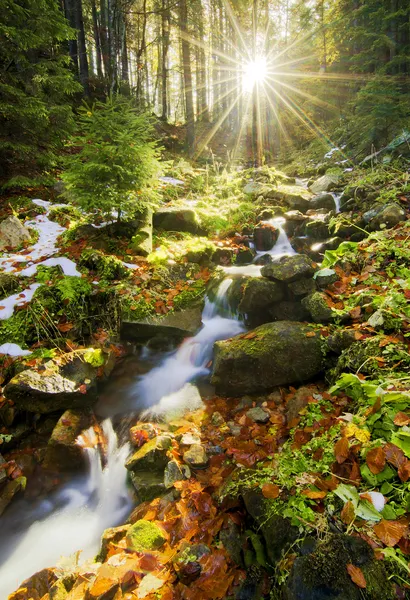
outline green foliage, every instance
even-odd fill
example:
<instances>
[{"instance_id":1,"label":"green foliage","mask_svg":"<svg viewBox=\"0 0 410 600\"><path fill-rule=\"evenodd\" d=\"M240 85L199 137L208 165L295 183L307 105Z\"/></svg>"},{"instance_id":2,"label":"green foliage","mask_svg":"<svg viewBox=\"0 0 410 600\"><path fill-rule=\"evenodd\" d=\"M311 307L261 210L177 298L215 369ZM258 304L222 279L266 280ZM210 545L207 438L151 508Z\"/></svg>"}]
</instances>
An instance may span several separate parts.
<instances>
[{"instance_id":1,"label":"green foliage","mask_svg":"<svg viewBox=\"0 0 410 600\"><path fill-rule=\"evenodd\" d=\"M132 217L137 213L141 213L155 203L156 195L153 189L156 177L160 174L159 154L155 144L152 140L152 125L147 115L137 111L130 100L119 96L111 96L105 103L97 102L91 107L85 106L79 110L79 133L70 140L70 146L81 149L78 153L70 156L66 162L66 170L62 175L66 190L64 196L87 211L111 218L114 210L118 219L122 217Z\"/></svg>"},{"instance_id":2,"label":"green foliage","mask_svg":"<svg viewBox=\"0 0 410 600\"><path fill-rule=\"evenodd\" d=\"M25 187L30 180L26 173L27 167L32 171L53 165L66 137L72 130L74 122L69 99L76 92L81 90L81 86L76 83L69 67L70 60L65 51L66 42L75 36L74 32L69 28L59 5L52 0L0 0L1 21L0 26L0 67L2 75L0 82L0 158L1 170L0 177L6 181L3 187ZM24 176L16 177L24 171ZM14 179L6 183L14 175Z\"/></svg>"},{"instance_id":3,"label":"green foliage","mask_svg":"<svg viewBox=\"0 0 410 600\"><path fill-rule=\"evenodd\" d=\"M91 270L96 272L102 279L111 280L123 278L128 278L130 275L130 270L118 259L114 256L106 255L99 251L90 248L83 251L80 260L80 265L84 265Z\"/></svg>"},{"instance_id":4,"label":"green foliage","mask_svg":"<svg viewBox=\"0 0 410 600\"><path fill-rule=\"evenodd\" d=\"M327 250L325 253L324 258L322 262L322 268L333 267L341 258L345 257L350 253L355 251L357 247L357 243L353 242L342 242L336 250Z\"/></svg>"}]
</instances>

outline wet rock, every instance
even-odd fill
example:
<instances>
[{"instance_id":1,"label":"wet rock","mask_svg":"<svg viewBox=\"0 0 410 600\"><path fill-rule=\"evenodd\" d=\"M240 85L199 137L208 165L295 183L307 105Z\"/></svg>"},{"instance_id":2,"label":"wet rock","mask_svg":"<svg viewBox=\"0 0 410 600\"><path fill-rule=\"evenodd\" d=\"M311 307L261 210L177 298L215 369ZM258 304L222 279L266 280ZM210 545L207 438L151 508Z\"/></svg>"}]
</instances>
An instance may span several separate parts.
<instances>
[{"instance_id":1,"label":"wet rock","mask_svg":"<svg viewBox=\"0 0 410 600\"><path fill-rule=\"evenodd\" d=\"M231 434L236 437L240 435L241 431L242 428L233 421L228 421L227 424L229 428Z\"/></svg>"},{"instance_id":2,"label":"wet rock","mask_svg":"<svg viewBox=\"0 0 410 600\"><path fill-rule=\"evenodd\" d=\"M276 304L268 310L273 320L280 321L296 321L300 322L307 321L310 317L310 313L302 305L299 301L292 301L286 300Z\"/></svg>"},{"instance_id":3,"label":"wet rock","mask_svg":"<svg viewBox=\"0 0 410 600\"><path fill-rule=\"evenodd\" d=\"M239 265L243 265L248 264L253 262L253 260L256 255L256 253L253 249L249 248L239 248L236 258L235 264Z\"/></svg>"},{"instance_id":4,"label":"wet rock","mask_svg":"<svg viewBox=\"0 0 410 600\"><path fill-rule=\"evenodd\" d=\"M315 279L317 286L321 289L323 289L339 280L339 277L336 272L332 269L328 268L325 268L320 270L315 273Z\"/></svg>"},{"instance_id":5,"label":"wet rock","mask_svg":"<svg viewBox=\"0 0 410 600\"><path fill-rule=\"evenodd\" d=\"M97 397L97 374L99 367L91 365L87 360L93 360L92 350L88 349L67 353L60 358L58 363L54 361L47 362L45 371L25 370L16 375L4 388L5 397L14 402L17 408L37 413L45 413L74 408L85 408L94 403ZM102 354L98 355L105 360L106 356Z\"/></svg>"},{"instance_id":6,"label":"wet rock","mask_svg":"<svg viewBox=\"0 0 410 600\"><path fill-rule=\"evenodd\" d=\"M131 471L143 471L148 470L163 471L168 462L167 452L172 447L172 438L169 436L161 435L145 443L145 444L129 457L125 464L126 468Z\"/></svg>"},{"instance_id":7,"label":"wet rock","mask_svg":"<svg viewBox=\"0 0 410 600\"><path fill-rule=\"evenodd\" d=\"M130 550L140 552L158 550L165 543L166 539L161 529L154 523L144 520L139 520L130 527L126 533L126 538L127 548Z\"/></svg>"},{"instance_id":8,"label":"wet rock","mask_svg":"<svg viewBox=\"0 0 410 600\"><path fill-rule=\"evenodd\" d=\"M333 174L325 174L309 186L309 189L313 194L318 195L324 192L327 192L335 188L338 183L340 179L340 176Z\"/></svg>"},{"instance_id":9,"label":"wet rock","mask_svg":"<svg viewBox=\"0 0 410 600\"><path fill-rule=\"evenodd\" d=\"M200 576L202 569L201 565L198 561L204 556L210 553L210 549L205 544L194 544L196 545L189 546L183 549L176 557L173 562L174 567L180 581L186 585L190 584Z\"/></svg>"},{"instance_id":10,"label":"wet rock","mask_svg":"<svg viewBox=\"0 0 410 600\"><path fill-rule=\"evenodd\" d=\"M125 536L132 525L128 524L117 527L109 528L104 531L101 538L101 545L99 553L95 559L99 562L103 562L106 560L110 545L111 544L118 544Z\"/></svg>"},{"instance_id":11,"label":"wet rock","mask_svg":"<svg viewBox=\"0 0 410 600\"><path fill-rule=\"evenodd\" d=\"M22 244L31 240L31 236L29 231L26 227L22 225L18 218L14 216L9 216L0 223L0 252L6 248L16 248Z\"/></svg>"},{"instance_id":12,"label":"wet rock","mask_svg":"<svg viewBox=\"0 0 410 600\"><path fill-rule=\"evenodd\" d=\"M272 249L276 242L278 238L279 234L279 230L274 227L274 226L266 224L266 225L256 227L253 234L255 247L256 251L267 251Z\"/></svg>"},{"instance_id":13,"label":"wet rock","mask_svg":"<svg viewBox=\"0 0 410 600\"><path fill-rule=\"evenodd\" d=\"M338 535L332 534L324 541L318 544L315 550L311 553L296 559L287 583L286 596L288 600L340 600L359 600L364 597L363 590L353 582L347 570L347 565L352 564L361 569L367 584L365 592L365 596L368 600L393 599L393 589L382 561L376 560L372 548L362 539L345 535Z\"/></svg>"},{"instance_id":14,"label":"wet rock","mask_svg":"<svg viewBox=\"0 0 410 600\"><path fill-rule=\"evenodd\" d=\"M259 266L261 265L265 265L269 264L273 262L272 256L269 254L265 254L260 256L254 261L254 264Z\"/></svg>"},{"instance_id":15,"label":"wet rock","mask_svg":"<svg viewBox=\"0 0 410 600\"><path fill-rule=\"evenodd\" d=\"M275 281L279 281L289 283L296 281L300 279L313 276L315 269L311 260L305 255L296 255L292 256L284 257L281 260L268 265L264 266L261 271L262 276Z\"/></svg>"},{"instance_id":16,"label":"wet rock","mask_svg":"<svg viewBox=\"0 0 410 600\"><path fill-rule=\"evenodd\" d=\"M170 338L175 341L182 341L185 337L189 337L193 335L199 330L202 325L201 317L203 305L197 302L195 306L160 317L151 317L142 321L137 321L123 320L122 322L120 335L123 340L135 342L144 342L158 337L165 338Z\"/></svg>"},{"instance_id":17,"label":"wet rock","mask_svg":"<svg viewBox=\"0 0 410 600\"><path fill-rule=\"evenodd\" d=\"M63 413L53 431L48 443L43 464L45 468L55 471L69 471L81 469L84 465L84 454L78 444L76 444L76 440L83 430L89 428L92 422L92 413L89 411L84 411L78 410L68 410Z\"/></svg>"},{"instance_id":18,"label":"wet rock","mask_svg":"<svg viewBox=\"0 0 410 600\"><path fill-rule=\"evenodd\" d=\"M36 573L21 583L18 590L10 595L8 600L26 600L28 597L31 600L40 600L48 595L51 588L57 581L57 577L52 569L46 568Z\"/></svg>"},{"instance_id":19,"label":"wet rock","mask_svg":"<svg viewBox=\"0 0 410 600\"><path fill-rule=\"evenodd\" d=\"M280 283L262 278L249 278L244 285L242 297L237 310L242 314L257 313L264 310L273 304L282 300L284 295L283 287Z\"/></svg>"},{"instance_id":20,"label":"wet rock","mask_svg":"<svg viewBox=\"0 0 410 600\"><path fill-rule=\"evenodd\" d=\"M161 229L167 231L171 231L186 232L194 234L199 234L203 232L198 218L194 210L190 209L167 208L156 212L153 217L153 224L155 229Z\"/></svg>"},{"instance_id":21,"label":"wet rock","mask_svg":"<svg viewBox=\"0 0 410 600\"><path fill-rule=\"evenodd\" d=\"M164 475L160 470L159 472L155 471L132 471L130 475L131 481L135 490L138 503L146 502L150 502L156 498L163 496L167 492L164 482Z\"/></svg>"},{"instance_id":22,"label":"wet rock","mask_svg":"<svg viewBox=\"0 0 410 600\"><path fill-rule=\"evenodd\" d=\"M17 493L24 490L26 485L26 477L19 477L13 480L8 481L0 491L0 517Z\"/></svg>"},{"instance_id":23,"label":"wet rock","mask_svg":"<svg viewBox=\"0 0 410 600\"><path fill-rule=\"evenodd\" d=\"M282 207L278 206L274 206L272 207L266 208L261 211L258 216L259 221L266 221L271 219L276 216L282 216L285 211L286 210Z\"/></svg>"},{"instance_id":24,"label":"wet rock","mask_svg":"<svg viewBox=\"0 0 410 600\"><path fill-rule=\"evenodd\" d=\"M335 206L335 201L333 195L325 192L323 192L312 198L310 202L310 207L314 209L320 209L335 210L336 204Z\"/></svg>"},{"instance_id":25,"label":"wet rock","mask_svg":"<svg viewBox=\"0 0 410 600\"><path fill-rule=\"evenodd\" d=\"M217 248L212 255L211 261L218 265L231 265L235 258L235 253L233 248Z\"/></svg>"},{"instance_id":26,"label":"wet rock","mask_svg":"<svg viewBox=\"0 0 410 600\"><path fill-rule=\"evenodd\" d=\"M309 208L309 203L313 195L309 191L302 187L294 185L295 186L279 185L277 189L271 194L268 196L285 203L289 208L299 210L303 212Z\"/></svg>"},{"instance_id":27,"label":"wet rock","mask_svg":"<svg viewBox=\"0 0 410 600\"><path fill-rule=\"evenodd\" d=\"M175 482L187 479L189 479L191 475L188 465L180 465L174 460L168 462L165 469L164 474L164 484L166 489L172 488Z\"/></svg>"},{"instance_id":28,"label":"wet rock","mask_svg":"<svg viewBox=\"0 0 410 600\"><path fill-rule=\"evenodd\" d=\"M1 299L10 295L16 290L18 289L19 285L17 277L11 274L4 273L0 273L0 299Z\"/></svg>"},{"instance_id":29,"label":"wet rock","mask_svg":"<svg viewBox=\"0 0 410 600\"><path fill-rule=\"evenodd\" d=\"M329 227L324 218L313 218L308 221L305 225L305 233L310 239L317 240L328 238L329 234Z\"/></svg>"},{"instance_id":30,"label":"wet rock","mask_svg":"<svg viewBox=\"0 0 410 600\"><path fill-rule=\"evenodd\" d=\"M337 331L333 334L329 336L326 340L328 346L331 351L339 355L348 348L356 341L355 336L355 330L351 329L343 329Z\"/></svg>"},{"instance_id":31,"label":"wet rock","mask_svg":"<svg viewBox=\"0 0 410 600\"><path fill-rule=\"evenodd\" d=\"M368 226L369 230L374 231L385 228L391 228L403 221L406 220L406 211L402 208L396 204L389 204L381 208L377 213L370 221ZM362 216L365 218L366 214Z\"/></svg>"},{"instance_id":32,"label":"wet rock","mask_svg":"<svg viewBox=\"0 0 410 600\"><path fill-rule=\"evenodd\" d=\"M203 446L199 444L193 444L183 455L183 460L194 469L200 469L205 468L208 464L208 457L206 452Z\"/></svg>"},{"instance_id":33,"label":"wet rock","mask_svg":"<svg viewBox=\"0 0 410 600\"><path fill-rule=\"evenodd\" d=\"M232 521L230 520L227 525L227 527L221 530L219 534L219 538L231 559L234 562L239 566L243 566L242 552L242 548L244 541L241 531L240 527Z\"/></svg>"},{"instance_id":34,"label":"wet rock","mask_svg":"<svg viewBox=\"0 0 410 600\"><path fill-rule=\"evenodd\" d=\"M266 410L260 407L255 407L250 409L246 412L246 416L253 421L257 423L261 423L263 424L268 422L270 418L270 413Z\"/></svg>"},{"instance_id":35,"label":"wet rock","mask_svg":"<svg viewBox=\"0 0 410 600\"><path fill-rule=\"evenodd\" d=\"M326 300L326 296L320 292L315 292L302 300L302 304L309 312L312 318L315 323L326 323L331 321L335 318L332 310L329 306Z\"/></svg>"},{"instance_id":36,"label":"wet rock","mask_svg":"<svg viewBox=\"0 0 410 600\"><path fill-rule=\"evenodd\" d=\"M254 337L248 338L241 335L215 344L215 353L213 365L212 384L216 386L217 392L232 396L258 392L270 389L279 385L285 385L307 380L320 372L323 365L323 360L319 335L306 335L315 333L312 327L299 323L287 321L278 322L265 324L253 330Z\"/></svg>"},{"instance_id":37,"label":"wet rock","mask_svg":"<svg viewBox=\"0 0 410 600\"><path fill-rule=\"evenodd\" d=\"M145 442L147 438L152 439L158 435L158 431L156 427L150 423L140 422L131 428L129 432L130 441L132 445L138 448L142 445L141 440L141 435L143 436L143 441ZM140 436L140 432L144 432L141 434Z\"/></svg>"},{"instance_id":38,"label":"wet rock","mask_svg":"<svg viewBox=\"0 0 410 600\"><path fill-rule=\"evenodd\" d=\"M223 425L224 425L225 421L223 417L220 412L216 411L212 414L211 421L212 425L219 427Z\"/></svg>"},{"instance_id":39,"label":"wet rock","mask_svg":"<svg viewBox=\"0 0 410 600\"><path fill-rule=\"evenodd\" d=\"M294 297L300 298L306 296L310 294L316 290L316 286L315 281L311 278L303 278L288 284L288 289Z\"/></svg>"}]
</instances>

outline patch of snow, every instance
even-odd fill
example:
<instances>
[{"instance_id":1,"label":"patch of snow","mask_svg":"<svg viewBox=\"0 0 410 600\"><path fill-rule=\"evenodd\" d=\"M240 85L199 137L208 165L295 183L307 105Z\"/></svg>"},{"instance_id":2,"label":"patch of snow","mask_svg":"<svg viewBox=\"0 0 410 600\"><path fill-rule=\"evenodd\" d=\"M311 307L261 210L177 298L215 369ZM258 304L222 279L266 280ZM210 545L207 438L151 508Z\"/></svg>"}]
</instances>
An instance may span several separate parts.
<instances>
[{"instance_id":1,"label":"patch of snow","mask_svg":"<svg viewBox=\"0 0 410 600\"><path fill-rule=\"evenodd\" d=\"M31 354L31 351L27 350L23 350L20 346L14 343L5 343L1 345L0 346L0 354L10 355L8 356L15 357L26 356Z\"/></svg>"},{"instance_id":2,"label":"patch of snow","mask_svg":"<svg viewBox=\"0 0 410 600\"><path fill-rule=\"evenodd\" d=\"M381 512L384 508L386 501L385 497L380 492L376 492L372 491L371 492L367 492L359 495L367 500L370 496L370 500L374 507L378 512Z\"/></svg>"},{"instance_id":3,"label":"patch of snow","mask_svg":"<svg viewBox=\"0 0 410 600\"><path fill-rule=\"evenodd\" d=\"M161 181L167 184L176 186L180 185L184 185L184 181L180 180L173 177L165 176L159 178L160 180Z\"/></svg>"},{"instance_id":4,"label":"patch of snow","mask_svg":"<svg viewBox=\"0 0 410 600\"><path fill-rule=\"evenodd\" d=\"M134 270L139 268L139 265L138 265L131 263L122 262L122 264L126 267L130 269L134 269Z\"/></svg>"},{"instance_id":5,"label":"patch of snow","mask_svg":"<svg viewBox=\"0 0 410 600\"><path fill-rule=\"evenodd\" d=\"M72 276L81 277L81 273L77 270L76 265L73 261L65 257L58 257L54 258L50 258L40 262L32 265L26 268L19 273L22 276L31 276L35 274L39 266L47 266L51 267L56 266L61 266L65 275Z\"/></svg>"},{"instance_id":6,"label":"patch of snow","mask_svg":"<svg viewBox=\"0 0 410 600\"><path fill-rule=\"evenodd\" d=\"M30 301L32 298L35 292L41 284L37 283L31 284L28 288L21 292L8 297L0 301L0 320L5 320L9 318L13 315L15 306L21 306Z\"/></svg>"}]
</instances>

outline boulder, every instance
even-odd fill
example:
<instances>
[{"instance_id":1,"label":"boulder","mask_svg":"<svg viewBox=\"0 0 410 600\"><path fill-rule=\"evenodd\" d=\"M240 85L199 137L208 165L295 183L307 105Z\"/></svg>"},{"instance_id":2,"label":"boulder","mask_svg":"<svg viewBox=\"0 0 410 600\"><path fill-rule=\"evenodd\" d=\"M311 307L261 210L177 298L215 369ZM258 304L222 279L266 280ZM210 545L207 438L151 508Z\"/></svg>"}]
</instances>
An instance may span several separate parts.
<instances>
[{"instance_id":1,"label":"boulder","mask_svg":"<svg viewBox=\"0 0 410 600\"><path fill-rule=\"evenodd\" d=\"M334 198L332 194L323 192L311 198L310 204L310 208L315 209L326 209L330 211L335 210L336 206Z\"/></svg>"},{"instance_id":2,"label":"boulder","mask_svg":"<svg viewBox=\"0 0 410 600\"><path fill-rule=\"evenodd\" d=\"M245 186L243 190L244 194L253 197L251 198L256 198L259 196L263 196L264 198L267 194L271 193L274 188L270 185L267 185L266 183L258 181L249 181Z\"/></svg>"},{"instance_id":3,"label":"boulder","mask_svg":"<svg viewBox=\"0 0 410 600\"><path fill-rule=\"evenodd\" d=\"M283 257L278 261L264 266L261 271L262 276L275 281L290 283L300 279L313 276L315 269L311 260L306 255L300 254L299 255L287 256Z\"/></svg>"},{"instance_id":4,"label":"boulder","mask_svg":"<svg viewBox=\"0 0 410 600\"><path fill-rule=\"evenodd\" d=\"M315 323L326 323L332 321L334 317L334 314L328 304L326 299L326 295L320 292L315 292L302 300L302 304L309 312L312 318Z\"/></svg>"},{"instance_id":5,"label":"boulder","mask_svg":"<svg viewBox=\"0 0 410 600\"><path fill-rule=\"evenodd\" d=\"M338 183L340 178L339 175L333 174L326 174L321 177L312 183L309 187L309 189L313 194L318 195L322 193L327 192L333 189Z\"/></svg>"},{"instance_id":6,"label":"boulder","mask_svg":"<svg viewBox=\"0 0 410 600\"><path fill-rule=\"evenodd\" d=\"M21 491L24 491L26 484L26 477L21 476L13 480L9 481L0 489L0 517L11 502L16 494Z\"/></svg>"},{"instance_id":7,"label":"boulder","mask_svg":"<svg viewBox=\"0 0 410 600\"><path fill-rule=\"evenodd\" d=\"M86 408L95 402L97 398L97 376L99 369L102 365L100 361L94 362L94 356L104 362L105 358L101 351L95 351L91 348L68 353L59 358L59 361L49 361L44 371L25 370L16 375L4 388L4 394L7 399L12 400L19 409L37 413L47 413L62 410L77 408Z\"/></svg>"},{"instance_id":8,"label":"boulder","mask_svg":"<svg viewBox=\"0 0 410 600\"><path fill-rule=\"evenodd\" d=\"M170 338L178 342L185 338L193 335L199 330L202 325L201 314L202 316L202 303L198 303L196 306L171 313L161 317L154 316L141 321L137 321L123 320L121 326L120 339L133 342L145 342L155 337Z\"/></svg>"},{"instance_id":9,"label":"boulder","mask_svg":"<svg viewBox=\"0 0 410 600\"><path fill-rule=\"evenodd\" d=\"M328 238L329 234L329 227L327 223L325 218L311 218L306 222L305 227L305 232L308 238L315 240L322 240Z\"/></svg>"},{"instance_id":10,"label":"boulder","mask_svg":"<svg viewBox=\"0 0 410 600\"><path fill-rule=\"evenodd\" d=\"M305 309L299 301L284 300L272 306L269 310L272 320L279 321L296 321L301 322L308 321L310 316L309 312Z\"/></svg>"},{"instance_id":11,"label":"boulder","mask_svg":"<svg viewBox=\"0 0 410 600\"><path fill-rule=\"evenodd\" d=\"M256 254L255 250L252 249L247 247L241 247L243 248L239 248L236 257L235 263L238 265L243 265L247 264L252 263L254 258L255 258Z\"/></svg>"},{"instance_id":12,"label":"boulder","mask_svg":"<svg viewBox=\"0 0 410 600\"><path fill-rule=\"evenodd\" d=\"M311 552L296 559L287 583L285 594L287 600L347 600L360 600L364 597L369 600L394 599L393 589L383 562L375 558L373 549L367 542L357 537L339 534L329 534L324 541L318 543ZM362 589L354 583L347 569L348 565L352 565L360 569L366 582L366 591Z\"/></svg>"},{"instance_id":13,"label":"boulder","mask_svg":"<svg viewBox=\"0 0 410 600\"><path fill-rule=\"evenodd\" d=\"M375 215L371 218L368 226L369 230L374 231L385 228L391 228L403 221L406 220L406 211L402 208L396 204L389 204L376 211ZM362 216L365 218L367 213Z\"/></svg>"},{"instance_id":14,"label":"boulder","mask_svg":"<svg viewBox=\"0 0 410 600\"><path fill-rule=\"evenodd\" d=\"M162 472L148 471L132 471L130 476L132 484L135 489L136 497L138 503L149 502L164 495L167 491L164 482L164 477Z\"/></svg>"},{"instance_id":15,"label":"boulder","mask_svg":"<svg viewBox=\"0 0 410 600\"><path fill-rule=\"evenodd\" d=\"M288 289L295 298L299 298L304 297L312 293L316 290L316 286L315 281L311 278L303 278L288 284Z\"/></svg>"},{"instance_id":16,"label":"boulder","mask_svg":"<svg viewBox=\"0 0 410 600\"><path fill-rule=\"evenodd\" d=\"M234 396L265 391L279 385L286 385L305 381L316 375L323 369L323 358L319 334L310 326L295 322L285 321L279 321L261 326L252 331L253 337L241 335L215 344L215 355L213 365L212 384L216 386L217 393Z\"/></svg>"},{"instance_id":17,"label":"boulder","mask_svg":"<svg viewBox=\"0 0 410 600\"><path fill-rule=\"evenodd\" d=\"M276 190L268 196L281 201L290 208L302 211L303 212L309 208L309 204L312 197L311 193L303 187L294 185L279 185Z\"/></svg>"},{"instance_id":18,"label":"boulder","mask_svg":"<svg viewBox=\"0 0 410 600\"><path fill-rule=\"evenodd\" d=\"M148 441L140 448L129 457L125 464L126 468L131 471L143 471L147 470L156 471L163 471L165 468L169 460L167 454L172 445L172 437L165 435L160 435Z\"/></svg>"},{"instance_id":19,"label":"boulder","mask_svg":"<svg viewBox=\"0 0 410 600\"><path fill-rule=\"evenodd\" d=\"M11 594L8 598L8 600L23 600L28 597L31 600L40 600L45 597L47 597L57 581L57 576L53 569L46 568L40 571L39 571L24 581L20 584L18 590ZM54 600L54 596L49 596L51 598Z\"/></svg>"},{"instance_id":20,"label":"boulder","mask_svg":"<svg viewBox=\"0 0 410 600\"><path fill-rule=\"evenodd\" d=\"M240 314L258 313L265 310L273 304L282 300L284 295L283 285L275 281L270 281L267 279L254 277L256 278L249 278L244 285L242 296L238 308Z\"/></svg>"},{"instance_id":21,"label":"boulder","mask_svg":"<svg viewBox=\"0 0 410 600\"><path fill-rule=\"evenodd\" d=\"M141 552L158 550L165 543L166 538L162 530L155 523L144 520L138 520L126 531L126 538L127 548L132 551Z\"/></svg>"},{"instance_id":22,"label":"boulder","mask_svg":"<svg viewBox=\"0 0 410 600\"><path fill-rule=\"evenodd\" d=\"M221 265L231 265L234 260L235 256L235 252L233 248L217 248L213 253L211 259L214 264Z\"/></svg>"},{"instance_id":23,"label":"boulder","mask_svg":"<svg viewBox=\"0 0 410 600\"><path fill-rule=\"evenodd\" d=\"M171 231L186 232L194 234L198 234L202 232L199 220L194 210L190 209L167 208L156 212L153 217L153 224L155 229L161 229L167 231Z\"/></svg>"},{"instance_id":24,"label":"boulder","mask_svg":"<svg viewBox=\"0 0 410 600\"><path fill-rule=\"evenodd\" d=\"M271 255L269 254L264 254L259 256L254 260L254 264L258 266L263 266L269 264L273 262L273 259Z\"/></svg>"},{"instance_id":25,"label":"boulder","mask_svg":"<svg viewBox=\"0 0 410 600\"><path fill-rule=\"evenodd\" d=\"M258 251L267 251L272 249L276 242L279 236L279 230L273 226L268 224L264 224L266 225L257 226L254 230L253 236L255 248Z\"/></svg>"},{"instance_id":26,"label":"boulder","mask_svg":"<svg viewBox=\"0 0 410 600\"><path fill-rule=\"evenodd\" d=\"M31 240L31 236L29 231L26 227L22 225L18 218L14 216L9 216L0 223L0 252L6 248L16 248L22 244Z\"/></svg>"},{"instance_id":27,"label":"boulder","mask_svg":"<svg viewBox=\"0 0 410 600\"><path fill-rule=\"evenodd\" d=\"M84 454L78 444L76 444L76 440L83 430L89 428L92 422L92 415L91 411L78 410L65 410L54 428L48 443L43 463L43 467L55 471L70 471L77 470L84 465Z\"/></svg>"},{"instance_id":28,"label":"boulder","mask_svg":"<svg viewBox=\"0 0 410 600\"><path fill-rule=\"evenodd\" d=\"M208 464L209 460L206 452L204 447L200 444L193 444L183 455L184 462L194 469L201 469L205 468Z\"/></svg>"},{"instance_id":29,"label":"boulder","mask_svg":"<svg viewBox=\"0 0 410 600\"><path fill-rule=\"evenodd\" d=\"M130 247L141 256L148 256L153 250L152 240L153 224L153 214L151 210L146 210L142 215L138 223L136 231L132 237Z\"/></svg>"},{"instance_id":30,"label":"boulder","mask_svg":"<svg viewBox=\"0 0 410 600\"><path fill-rule=\"evenodd\" d=\"M18 278L11 274L4 273L0 273L0 299L6 297L19 288Z\"/></svg>"}]
</instances>

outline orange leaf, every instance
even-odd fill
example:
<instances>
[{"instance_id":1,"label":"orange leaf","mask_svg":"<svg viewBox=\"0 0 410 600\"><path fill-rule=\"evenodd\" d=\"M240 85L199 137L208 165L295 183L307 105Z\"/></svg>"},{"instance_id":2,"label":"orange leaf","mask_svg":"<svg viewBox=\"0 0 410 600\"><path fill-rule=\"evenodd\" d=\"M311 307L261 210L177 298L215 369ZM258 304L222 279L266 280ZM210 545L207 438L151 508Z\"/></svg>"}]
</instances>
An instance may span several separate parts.
<instances>
[{"instance_id":1,"label":"orange leaf","mask_svg":"<svg viewBox=\"0 0 410 600\"><path fill-rule=\"evenodd\" d=\"M403 536L407 529L407 525L403 523L397 521L387 520L383 520L376 524L373 529L379 539L387 546L392 547L396 545Z\"/></svg>"},{"instance_id":2,"label":"orange leaf","mask_svg":"<svg viewBox=\"0 0 410 600\"><path fill-rule=\"evenodd\" d=\"M341 512L341 518L343 522L347 525L349 525L354 521L355 517L355 511L353 503L351 501L347 501L349 502L346 502Z\"/></svg>"},{"instance_id":3,"label":"orange leaf","mask_svg":"<svg viewBox=\"0 0 410 600\"><path fill-rule=\"evenodd\" d=\"M262 486L262 493L265 498L274 499L278 498L278 497L280 493L280 489L278 485L269 483L267 483Z\"/></svg>"},{"instance_id":4,"label":"orange leaf","mask_svg":"<svg viewBox=\"0 0 410 600\"><path fill-rule=\"evenodd\" d=\"M310 499L321 499L325 497L327 492L325 491L305 490L303 490L302 493L305 496Z\"/></svg>"},{"instance_id":5,"label":"orange leaf","mask_svg":"<svg viewBox=\"0 0 410 600\"><path fill-rule=\"evenodd\" d=\"M67 332L71 330L74 326L74 324L72 323L62 323L64 324L60 324L56 327L62 332Z\"/></svg>"},{"instance_id":6,"label":"orange leaf","mask_svg":"<svg viewBox=\"0 0 410 600\"><path fill-rule=\"evenodd\" d=\"M346 461L349 455L349 443L347 438L343 437L335 444L334 452L336 459L339 464L341 464Z\"/></svg>"},{"instance_id":7,"label":"orange leaf","mask_svg":"<svg viewBox=\"0 0 410 600\"><path fill-rule=\"evenodd\" d=\"M404 426L409 424L410 422L410 417L406 414L403 412L398 412L394 418L394 421L393 421L396 426Z\"/></svg>"},{"instance_id":8,"label":"orange leaf","mask_svg":"<svg viewBox=\"0 0 410 600\"><path fill-rule=\"evenodd\" d=\"M384 451L387 461L394 466L398 468L407 461L403 451L400 448L389 442L383 447Z\"/></svg>"},{"instance_id":9,"label":"orange leaf","mask_svg":"<svg viewBox=\"0 0 410 600\"><path fill-rule=\"evenodd\" d=\"M79 386L79 390L81 394L86 394L87 392L87 388L86 384L82 384Z\"/></svg>"},{"instance_id":10,"label":"orange leaf","mask_svg":"<svg viewBox=\"0 0 410 600\"><path fill-rule=\"evenodd\" d=\"M386 457L384 451L381 447L376 447L369 451L366 456L366 461L367 465L372 473L376 475L380 473L384 469L386 462Z\"/></svg>"},{"instance_id":11,"label":"orange leaf","mask_svg":"<svg viewBox=\"0 0 410 600\"><path fill-rule=\"evenodd\" d=\"M399 466L398 472L399 478L400 478L402 482L407 482L410 478L410 461L408 460Z\"/></svg>"},{"instance_id":12,"label":"orange leaf","mask_svg":"<svg viewBox=\"0 0 410 600\"><path fill-rule=\"evenodd\" d=\"M306 337L316 337L316 333L313 331L309 331L311 332L307 332L306 335L305 333Z\"/></svg>"},{"instance_id":13,"label":"orange leaf","mask_svg":"<svg viewBox=\"0 0 410 600\"><path fill-rule=\"evenodd\" d=\"M363 574L362 570L354 565L350 563L348 564L347 565L347 570L352 580L358 587L362 588L366 588L366 581Z\"/></svg>"}]
</instances>

